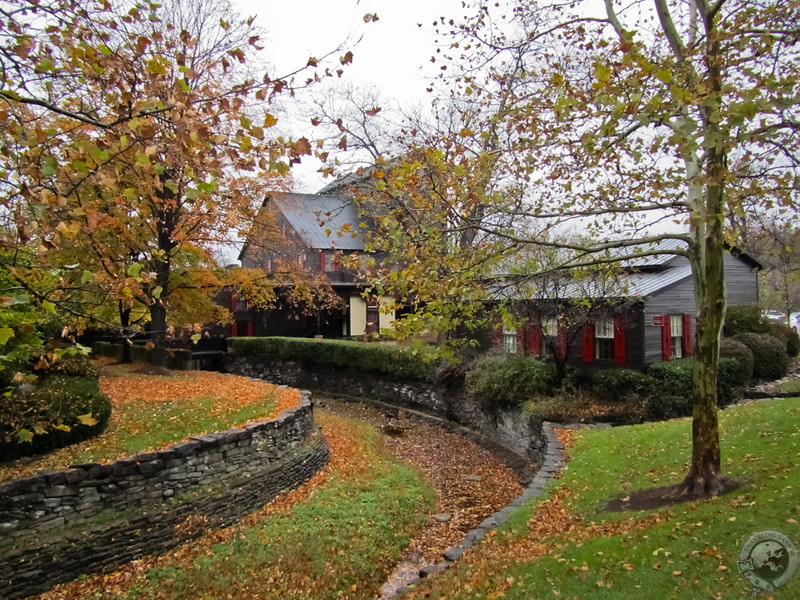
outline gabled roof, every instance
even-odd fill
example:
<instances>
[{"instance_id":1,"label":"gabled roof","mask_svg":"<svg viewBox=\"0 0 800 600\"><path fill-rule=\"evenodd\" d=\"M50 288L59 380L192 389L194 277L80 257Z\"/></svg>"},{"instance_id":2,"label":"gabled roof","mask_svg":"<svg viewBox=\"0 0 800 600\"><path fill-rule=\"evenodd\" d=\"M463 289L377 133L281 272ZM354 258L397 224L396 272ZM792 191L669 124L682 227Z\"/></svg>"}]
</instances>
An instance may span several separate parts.
<instances>
[{"instance_id":1,"label":"gabled roof","mask_svg":"<svg viewBox=\"0 0 800 600\"><path fill-rule=\"evenodd\" d=\"M649 298L680 282L691 278L692 270L687 258L675 253L685 248L685 242L677 239L667 239L651 247L642 246L642 250L646 251L656 249L664 254L634 258L620 261L621 272L611 279L600 281L563 281L557 288L558 299L570 300L585 298ZM763 267L758 261L734 247L725 244L726 251L752 269L757 270ZM509 298L513 297L520 298L519 291L515 294L509 290L503 295ZM535 274L529 281L536 282ZM626 249L629 253L633 246Z\"/></svg>"},{"instance_id":2,"label":"gabled roof","mask_svg":"<svg viewBox=\"0 0 800 600\"><path fill-rule=\"evenodd\" d=\"M274 204L275 208L283 215L302 240L310 249L364 250L364 243L359 225L360 219L353 203L336 196L274 192L264 202L265 208L271 200Z\"/></svg>"}]
</instances>

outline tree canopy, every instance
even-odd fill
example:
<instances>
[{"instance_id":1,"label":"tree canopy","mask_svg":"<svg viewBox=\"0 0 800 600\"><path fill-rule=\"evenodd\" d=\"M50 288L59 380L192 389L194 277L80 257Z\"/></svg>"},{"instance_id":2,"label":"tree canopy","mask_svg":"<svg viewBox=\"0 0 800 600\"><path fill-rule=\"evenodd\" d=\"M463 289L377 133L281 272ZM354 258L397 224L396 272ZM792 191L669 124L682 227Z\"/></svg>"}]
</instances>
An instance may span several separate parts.
<instances>
[{"instance_id":1,"label":"tree canopy","mask_svg":"<svg viewBox=\"0 0 800 600\"><path fill-rule=\"evenodd\" d=\"M228 3L168 2L163 5L102 2L89 5L71 0L39 2L3 1L4 21L0 26L0 51L3 79L0 85L0 118L3 235L2 267L37 303L60 308L76 317L112 322L107 306L114 303L121 327L131 324L131 311L146 311L153 340L161 344L168 326L167 309L193 304L194 320L206 320L214 310L209 294L225 283L225 274L212 259L214 250L249 229L266 190L290 188L289 165L311 151L307 139L294 140L270 134L278 119L268 110L279 94L315 78L295 82L303 70L312 70L316 60L281 78L270 74L252 58L262 49L252 19L239 18ZM45 283L41 273L56 274Z\"/></svg>"},{"instance_id":2,"label":"tree canopy","mask_svg":"<svg viewBox=\"0 0 800 600\"><path fill-rule=\"evenodd\" d=\"M798 35L799 3L746 0L639 1L626 4L606 0L602 11L593 15L590 3L479 3L472 19L440 25L450 45L442 64L442 82L456 107L461 128L441 128L439 138L412 145L399 166L374 171L376 195L389 207L385 221L397 232L380 242L407 258L402 271L385 273L385 287L395 289L399 300L415 298L420 309L410 314L431 328L474 319L474 305L485 302L493 281L528 247L560 249L559 266L525 263L532 279L541 268L571 270L661 253L660 242L677 239L668 252L687 257L692 267L697 311L693 453L685 490L713 494L720 490L720 451L716 412L716 379L720 334L725 312L723 246L736 241L726 223L727 217L753 210L796 211L798 195Z\"/></svg>"}]
</instances>

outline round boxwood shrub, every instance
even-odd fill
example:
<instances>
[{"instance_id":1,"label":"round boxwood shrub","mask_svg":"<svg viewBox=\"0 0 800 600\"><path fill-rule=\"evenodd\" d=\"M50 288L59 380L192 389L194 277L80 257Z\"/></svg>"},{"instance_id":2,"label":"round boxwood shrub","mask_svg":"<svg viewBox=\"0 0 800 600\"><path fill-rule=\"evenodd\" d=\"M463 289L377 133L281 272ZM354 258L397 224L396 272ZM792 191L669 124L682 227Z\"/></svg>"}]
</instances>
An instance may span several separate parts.
<instances>
[{"instance_id":1,"label":"round boxwood shrub","mask_svg":"<svg viewBox=\"0 0 800 600\"><path fill-rule=\"evenodd\" d=\"M800 337L794 329L788 325L783 323L770 323L768 333L785 344L788 357L796 357L800 349Z\"/></svg>"},{"instance_id":2,"label":"round boxwood shrub","mask_svg":"<svg viewBox=\"0 0 800 600\"><path fill-rule=\"evenodd\" d=\"M785 344L771 335L754 333L744 333L734 336L734 339L746 345L751 351L753 355L753 375L756 379L773 380L784 377L788 372L788 357Z\"/></svg>"},{"instance_id":3,"label":"round boxwood shrub","mask_svg":"<svg viewBox=\"0 0 800 600\"><path fill-rule=\"evenodd\" d=\"M652 394L647 401L648 415L654 419L683 417L692 415L692 398L694 358L684 358L671 361L654 363L648 369L647 374L655 380ZM738 385L735 381L739 363L733 358L720 358L718 366L717 393L717 403L721 406L729 404L736 398Z\"/></svg>"},{"instance_id":4,"label":"round boxwood shrub","mask_svg":"<svg viewBox=\"0 0 800 600\"><path fill-rule=\"evenodd\" d=\"M35 386L22 386L12 391L0 405L0 455L5 459L36 455L81 441L101 433L107 424L111 413L110 399L100 392L97 378L55 375L43 379Z\"/></svg>"},{"instance_id":5,"label":"round boxwood shrub","mask_svg":"<svg viewBox=\"0 0 800 600\"><path fill-rule=\"evenodd\" d=\"M737 369L733 376L735 385L743 386L748 384L752 378L754 361L752 351L744 344L732 338L722 338L720 346L720 357L730 358L735 360L737 364Z\"/></svg>"},{"instance_id":6,"label":"round boxwood shrub","mask_svg":"<svg viewBox=\"0 0 800 600\"><path fill-rule=\"evenodd\" d=\"M593 377L593 387L605 399L611 401L621 401L632 398L644 399L651 394L654 382L653 378L642 372L630 369L610 369L596 373Z\"/></svg>"},{"instance_id":7,"label":"round boxwood shrub","mask_svg":"<svg viewBox=\"0 0 800 600\"><path fill-rule=\"evenodd\" d=\"M555 378L555 371L552 365L529 357L514 355L488 355L474 362L465 377L465 388L468 395L488 406L517 406L537 395L543 395L551 392Z\"/></svg>"}]
</instances>

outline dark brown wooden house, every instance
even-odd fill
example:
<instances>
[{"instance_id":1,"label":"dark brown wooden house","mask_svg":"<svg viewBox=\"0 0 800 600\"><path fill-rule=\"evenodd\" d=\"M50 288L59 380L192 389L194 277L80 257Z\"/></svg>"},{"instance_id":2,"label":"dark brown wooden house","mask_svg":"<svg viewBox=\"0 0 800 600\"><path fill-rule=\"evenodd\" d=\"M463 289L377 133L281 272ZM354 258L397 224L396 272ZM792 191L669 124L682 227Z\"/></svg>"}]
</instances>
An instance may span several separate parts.
<instances>
[{"instance_id":1,"label":"dark brown wooden house","mask_svg":"<svg viewBox=\"0 0 800 600\"><path fill-rule=\"evenodd\" d=\"M270 224L266 227L254 228L239 256L242 267L260 269L273 276L280 276L280 272L289 268L304 271L306 277L324 277L339 300L337 309L323 309L310 313L282 300L271 310L252 310L245 301L229 293L227 298L233 318L230 336L278 336L307 337L317 335L328 337L357 337L391 328L394 316L383 308L391 299L364 295L368 287L363 266L368 258L381 259L376 254L365 251L364 237L365 229L354 203L337 195L284 193L269 194L263 202L257 222Z\"/></svg>"}]
</instances>

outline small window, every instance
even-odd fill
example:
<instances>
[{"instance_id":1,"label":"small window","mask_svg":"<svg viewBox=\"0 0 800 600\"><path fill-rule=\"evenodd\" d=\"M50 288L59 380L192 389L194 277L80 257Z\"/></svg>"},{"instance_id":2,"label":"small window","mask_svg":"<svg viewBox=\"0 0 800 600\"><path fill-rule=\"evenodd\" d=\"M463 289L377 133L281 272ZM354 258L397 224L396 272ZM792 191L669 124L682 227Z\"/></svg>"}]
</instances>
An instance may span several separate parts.
<instances>
[{"instance_id":1,"label":"small window","mask_svg":"<svg viewBox=\"0 0 800 600\"><path fill-rule=\"evenodd\" d=\"M608 319L595 321L595 360L614 360L614 325L612 320Z\"/></svg>"},{"instance_id":2,"label":"small window","mask_svg":"<svg viewBox=\"0 0 800 600\"><path fill-rule=\"evenodd\" d=\"M516 354L518 350L517 347L517 331L514 329L509 329L504 327L502 337L502 345L503 351L512 354Z\"/></svg>"},{"instance_id":3,"label":"small window","mask_svg":"<svg viewBox=\"0 0 800 600\"><path fill-rule=\"evenodd\" d=\"M670 354L671 358L682 358L684 354L683 341L683 319L682 315L670 315Z\"/></svg>"},{"instance_id":4,"label":"small window","mask_svg":"<svg viewBox=\"0 0 800 600\"><path fill-rule=\"evenodd\" d=\"M238 297L236 299L235 311L247 311L248 307L246 299Z\"/></svg>"},{"instance_id":5,"label":"small window","mask_svg":"<svg viewBox=\"0 0 800 600\"><path fill-rule=\"evenodd\" d=\"M553 317L543 318L541 322L542 337L541 350L541 358L554 358L553 349L555 346L558 333L558 323L557 319Z\"/></svg>"}]
</instances>

